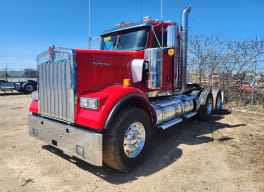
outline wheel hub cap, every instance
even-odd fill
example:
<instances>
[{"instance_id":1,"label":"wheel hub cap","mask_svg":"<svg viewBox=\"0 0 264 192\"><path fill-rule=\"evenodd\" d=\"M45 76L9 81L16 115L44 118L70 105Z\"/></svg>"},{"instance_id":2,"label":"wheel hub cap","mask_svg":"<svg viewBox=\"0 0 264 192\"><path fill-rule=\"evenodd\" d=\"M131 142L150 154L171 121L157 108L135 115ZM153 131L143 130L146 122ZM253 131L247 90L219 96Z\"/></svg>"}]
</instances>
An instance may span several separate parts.
<instances>
[{"instance_id":1,"label":"wheel hub cap","mask_svg":"<svg viewBox=\"0 0 264 192\"><path fill-rule=\"evenodd\" d=\"M208 114L211 114L212 110L212 101L211 98L208 102L207 110Z\"/></svg>"},{"instance_id":2,"label":"wheel hub cap","mask_svg":"<svg viewBox=\"0 0 264 192\"><path fill-rule=\"evenodd\" d=\"M128 128L126 132L124 137L123 148L125 153L129 158L133 158L139 155L143 148L145 143L145 129L142 123L138 122L133 122Z\"/></svg>"},{"instance_id":3,"label":"wheel hub cap","mask_svg":"<svg viewBox=\"0 0 264 192\"><path fill-rule=\"evenodd\" d=\"M217 110L221 109L222 108L222 104L220 96L217 101Z\"/></svg>"},{"instance_id":4,"label":"wheel hub cap","mask_svg":"<svg viewBox=\"0 0 264 192\"><path fill-rule=\"evenodd\" d=\"M27 86L26 89L28 91L33 91L33 86Z\"/></svg>"}]
</instances>

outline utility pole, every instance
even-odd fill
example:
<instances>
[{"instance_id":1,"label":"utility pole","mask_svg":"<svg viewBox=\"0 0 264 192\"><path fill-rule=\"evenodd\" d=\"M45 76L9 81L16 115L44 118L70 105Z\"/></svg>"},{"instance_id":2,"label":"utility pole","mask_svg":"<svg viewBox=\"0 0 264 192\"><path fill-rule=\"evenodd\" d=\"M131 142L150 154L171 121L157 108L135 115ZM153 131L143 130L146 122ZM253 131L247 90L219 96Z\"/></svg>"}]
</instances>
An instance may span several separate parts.
<instances>
[{"instance_id":1,"label":"utility pole","mask_svg":"<svg viewBox=\"0 0 264 192\"><path fill-rule=\"evenodd\" d=\"M251 101L251 105L255 104L254 103L254 97L255 83L256 75L257 61L255 56L255 60L254 63L255 61L254 68L254 74L252 86L252 90ZM256 48L257 38L257 34L256 36L255 45L254 50Z\"/></svg>"},{"instance_id":2,"label":"utility pole","mask_svg":"<svg viewBox=\"0 0 264 192\"><path fill-rule=\"evenodd\" d=\"M140 15L141 15L140 19L140 23L143 23L142 8L143 10L143 2L142 1L144 0L141 0L140 5Z\"/></svg>"},{"instance_id":3,"label":"utility pole","mask_svg":"<svg viewBox=\"0 0 264 192\"><path fill-rule=\"evenodd\" d=\"M8 74L7 72L8 68L7 70L7 66L6 64L5 73L5 80L7 83Z\"/></svg>"}]
</instances>

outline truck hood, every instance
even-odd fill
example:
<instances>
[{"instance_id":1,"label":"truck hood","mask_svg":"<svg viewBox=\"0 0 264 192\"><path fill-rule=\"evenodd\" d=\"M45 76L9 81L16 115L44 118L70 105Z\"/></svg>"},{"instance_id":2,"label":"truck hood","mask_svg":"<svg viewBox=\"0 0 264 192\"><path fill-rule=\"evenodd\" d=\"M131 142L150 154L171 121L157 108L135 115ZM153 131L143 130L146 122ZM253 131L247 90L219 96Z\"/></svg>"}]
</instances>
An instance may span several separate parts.
<instances>
[{"instance_id":1,"label":"truck hood","mask_svg":"<svg viewBox=\"0 0 264 192\"><path fill-rule=\"evenodd\" d=\"M122 84L123 79L127 78L132 79L131 68L131 61L134 59L144 59L144 51L132 51L128 52L118 51L91 50L82 50L76 49L76 59L77 67L76 71L77 77L77 95L79 96L85 93L94 92L103 88L110 85L118 84Z\"/></svg>"}]
</instances>

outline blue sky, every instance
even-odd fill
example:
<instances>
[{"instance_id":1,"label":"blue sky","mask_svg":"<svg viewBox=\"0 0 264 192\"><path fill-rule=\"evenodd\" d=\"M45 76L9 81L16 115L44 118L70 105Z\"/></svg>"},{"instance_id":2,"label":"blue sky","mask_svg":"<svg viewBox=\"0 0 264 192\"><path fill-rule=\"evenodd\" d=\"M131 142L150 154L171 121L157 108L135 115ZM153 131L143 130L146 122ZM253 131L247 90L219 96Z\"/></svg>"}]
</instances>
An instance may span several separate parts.
<instances>
[{"instance_id":1,"label":"blue sky","mask_svg":"<svg viewBox=\"0 0 264 192\"><path fill-rule=\"evenodd\" d=\"M27 67L35 67L35 58L37 54L48 49L49 45L54 44L61 47L76 48L86 49L88 36L88 0L0 0L0 22L1 26L0 35L0 69L6 66L11 69L21 69ZM220 35L229 40L250 39L254 39L258 34L258 38L264 38L264 0L163 0L163 19L176 21L177 23L181 23L181 13L183 8L190 3L192 7L190 18L190 34L202 34L214 36ZM92 36L97 36L106 29L111 27L123 21L127 22L130 21L134 23L140 22L141 17L150 16L154 19L160 19L160 0L135 0L131 1L125 0L91 0L91 26Z\"/></svg>"}]
</instances>

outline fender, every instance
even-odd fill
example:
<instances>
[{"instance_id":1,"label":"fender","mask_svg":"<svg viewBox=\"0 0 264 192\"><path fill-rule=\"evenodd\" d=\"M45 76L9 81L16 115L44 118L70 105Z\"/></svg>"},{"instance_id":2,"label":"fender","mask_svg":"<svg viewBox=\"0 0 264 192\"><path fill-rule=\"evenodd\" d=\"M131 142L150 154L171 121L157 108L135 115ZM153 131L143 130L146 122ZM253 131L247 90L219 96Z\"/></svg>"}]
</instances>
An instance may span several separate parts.
<instances>
[{"instance_id":1,"label":"fender","mask_svg":"<svg viewBox=\"0 0 264 192\"><path fill-rule=\"evenodd\" d=\"M116 104L111 111L110 114L109 114L104 126L104 129L108 129L110 127L111 123L112 122L114 118L122 107L130 101L133 100L139 100L143 102L147 107L149 109L151 109L151 106L148 100L146 100L146 98L140 95L132 94L133 95L129 95L123 98L119 101ZM148 112L151 116L151 111L149 110L148 111Z\"/></svg>"},{"instance_id":2,"label":"fender","mask_svg":"<svg viewBox=\"0 0 264 192\"><path fill-rule=\"evenodd\" d=\"M29 112L35 113L38 114L38 101L34 100L32 100L30 105Z\"/></svg>"},{"instance_id":3,"label":"fender","mask_svg":"<svg viewBox=\"0 0 264 192\"><path fill-rule=\"evenodd\" d=\"M150 106L148 99L144 93L144 92L139 89L132 87L125 87L121 85L113 85L96 92L80 95L80 97L90 97L99 99L99 108L95 110L94 109L80 108L76 115L76 124L78 125L87 127L98 130L103 130L104 128L108 128L115 115L120 108L125 103L130 99L135 98L140 98L146 105ZM79 106L79 101L78 104Z\"/></svg>"}]
</instances>

